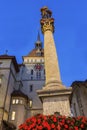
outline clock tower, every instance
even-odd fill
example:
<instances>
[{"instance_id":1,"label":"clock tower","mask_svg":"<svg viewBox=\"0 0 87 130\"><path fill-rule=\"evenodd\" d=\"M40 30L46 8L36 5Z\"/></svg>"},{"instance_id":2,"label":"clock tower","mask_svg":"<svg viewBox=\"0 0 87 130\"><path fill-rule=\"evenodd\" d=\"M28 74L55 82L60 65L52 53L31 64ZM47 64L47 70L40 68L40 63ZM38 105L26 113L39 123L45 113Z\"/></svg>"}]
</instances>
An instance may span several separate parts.
<instances>
[{"instance_id":1,"label":"clock tower","mask_svg":"<svg viewBox=\"0 0 87 130\"><path fill-rule=\"evenodd\" d=\"M43 109L42 104L36 92L36 90L41 89L42 89L43 85L44 87L45 80L45 76L44 61L44 50L42 46L42 43L40 39L40 35L38 31L37 40L35 43L35 46L33 50L31 52L30 51L28 55L24 56L23 55L23 60L22 75L21 79L22 79L23 86L22 91L26 93L32 102L32 105L29 109L28 107L28 111L27 118L34 115L38 113L42 113Z\"/></svg>"}]
</instances>

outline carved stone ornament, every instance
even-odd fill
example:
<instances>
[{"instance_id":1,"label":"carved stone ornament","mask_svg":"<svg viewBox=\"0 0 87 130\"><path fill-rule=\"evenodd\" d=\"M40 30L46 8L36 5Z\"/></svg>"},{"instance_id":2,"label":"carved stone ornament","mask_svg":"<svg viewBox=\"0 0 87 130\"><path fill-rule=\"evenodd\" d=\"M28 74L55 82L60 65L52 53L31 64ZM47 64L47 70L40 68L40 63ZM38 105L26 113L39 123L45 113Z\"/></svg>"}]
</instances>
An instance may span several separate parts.
<instances>
[{"instance_id":1,"label":"carved stone ornament","mask_svg":"<svg viewBox=\"0 0 87 130\"><path fill-rule=\"evenodd\" d=\"M46 32L44 31L51 30L49 31L54 32L54 26L51 22L50 24L50 20L49 22L45 22L41 27L42 33Z\"/></svg>"},{"instance_id":2,"label":"carved stone ornament","mask_svg":"<svg viewBox=\"0 0 87 130\"><path fill-rule=\"evenodd\" d=\"M43 7L41 10L41 12L42 18L40 22L41 26L42 33L43 33L48 30L52 31L53 33L54 31L54 18L50 17L52 16L52 12L50 10L49 11L47 7Z\"/></svg>"}]
</instances>

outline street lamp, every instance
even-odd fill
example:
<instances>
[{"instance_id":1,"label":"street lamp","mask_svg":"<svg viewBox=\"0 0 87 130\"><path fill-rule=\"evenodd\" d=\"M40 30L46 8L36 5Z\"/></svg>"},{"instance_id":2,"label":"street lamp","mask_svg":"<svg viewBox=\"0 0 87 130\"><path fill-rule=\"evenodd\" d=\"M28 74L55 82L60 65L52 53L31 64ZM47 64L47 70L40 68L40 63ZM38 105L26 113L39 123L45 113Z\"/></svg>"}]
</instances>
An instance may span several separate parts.
<instances>
[{"instance_id":1,"label":"street lamp","mask_svg":"<svg viewBox=\"0 0 87 130\"><path fill-rule=\"evenodd\" d=\"M31 99L30 98L29 105L30 109L32 107L32 103L33 103Z\"/></svg>"}]
</instances>

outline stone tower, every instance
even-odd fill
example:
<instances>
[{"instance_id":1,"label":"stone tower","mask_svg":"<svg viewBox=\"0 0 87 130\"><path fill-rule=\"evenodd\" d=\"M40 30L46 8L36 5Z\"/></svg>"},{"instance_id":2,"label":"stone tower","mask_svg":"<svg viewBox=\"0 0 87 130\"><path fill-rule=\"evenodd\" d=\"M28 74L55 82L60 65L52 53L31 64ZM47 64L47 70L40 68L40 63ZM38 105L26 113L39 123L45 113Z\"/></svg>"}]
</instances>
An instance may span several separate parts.
<instances>
[{"instance_id":1,"label":"stone tower","mask_svg":"<svg viewBox=\"0 0 87 130\"><path fill-rule=\"evenodd\" d=\"M41 24L41 28L42 32L44 35L44 50L45 66L46 78L45 85L42 90L38 90L37 92L39 96L43 103L43 114L53 114L54 112L58 112L63 115L69 116L70 114L70 112L69 97L71 93L71 89L67 89L62 83L61 81L59 69L58 60L56 52L56 50L53 36L54 28L54 19L52 17L52 13L47 7L43 7L42 9L41 7L41 13L42 17L40 22Z\"/></svg>"}]
</instances>

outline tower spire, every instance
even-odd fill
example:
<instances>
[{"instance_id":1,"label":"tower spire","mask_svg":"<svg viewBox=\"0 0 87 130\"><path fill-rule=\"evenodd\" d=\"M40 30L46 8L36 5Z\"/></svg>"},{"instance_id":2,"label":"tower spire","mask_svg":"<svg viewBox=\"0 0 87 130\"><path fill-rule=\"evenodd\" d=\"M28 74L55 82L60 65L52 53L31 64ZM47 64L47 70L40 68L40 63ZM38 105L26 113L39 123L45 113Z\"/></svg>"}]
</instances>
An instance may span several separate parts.
<instances>
[{"instance_id":1,"label":"tower spire","mask_svg":"<svg viewBox=\"0 0 87 130\"><path fill-rule=\"evenodd\" d=\"M40 34L38 30L37 41L41 41L40 38Z\"/></svg>"},{"instance_id":2,"label":"tower spire","mask_svg":"<svg viewBox=\"0 0 87 130\"><path fill-rule=\"evenodd\" d=\"M38 30L37 39L37 40L35 44L35 48L38 49L42 49L42 43L40 39L40 34Z\"/></svg>"}]
</instances>

